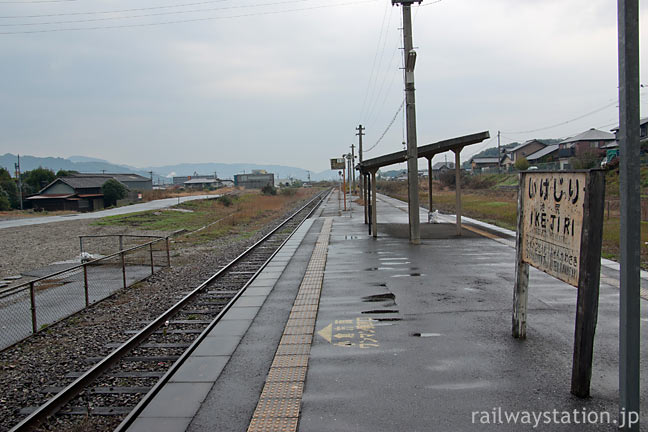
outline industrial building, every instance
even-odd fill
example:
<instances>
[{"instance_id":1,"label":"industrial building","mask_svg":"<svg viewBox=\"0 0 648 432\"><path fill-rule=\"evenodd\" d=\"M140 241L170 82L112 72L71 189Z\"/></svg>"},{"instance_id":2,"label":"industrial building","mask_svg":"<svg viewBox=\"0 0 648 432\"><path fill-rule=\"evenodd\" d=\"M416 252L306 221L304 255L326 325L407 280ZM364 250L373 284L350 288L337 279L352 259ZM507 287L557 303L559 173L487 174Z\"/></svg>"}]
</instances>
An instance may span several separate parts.
<instances>
[{"instance_id":1,"label":"industrial building","mask_svg":"<svg viewBox=\"0 0 648 432\"><path fill-rule=\"evenodd\" d=\"M270 173L260 170L256 170L249 174L240 174L234 175L234 185L251 189L260 189L268 185L274 187L274 174Z\"/></svg>"}]
</instances>

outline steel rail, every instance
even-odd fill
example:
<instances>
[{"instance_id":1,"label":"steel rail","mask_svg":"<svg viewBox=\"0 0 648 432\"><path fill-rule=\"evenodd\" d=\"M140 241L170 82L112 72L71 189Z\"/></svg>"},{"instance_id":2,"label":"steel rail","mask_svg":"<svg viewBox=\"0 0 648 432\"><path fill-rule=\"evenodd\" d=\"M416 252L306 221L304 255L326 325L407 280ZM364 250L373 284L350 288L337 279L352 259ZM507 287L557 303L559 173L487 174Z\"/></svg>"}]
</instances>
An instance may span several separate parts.
<instances>
[{"instance_id":1,"label":"steel rail","mask_svg":"<svg viewBox=\"0 0 648 432\"><path fill-rule=\"evenodd\" d=\"M12 428L9 432L17 432L30 431L42 424L47 418L55 414L66 404L73 399L86 387L123 357L128 352L139 345L165 323L167 319L176 313L186 304L218 277L241 260L284 226L299 213L318 199L322 200L321 193L287 218L271 231L225 266L219 270L178 302L151 322L147 326L109 354L102 360L42 405ZM225 310L229 309L233 303L242 294L243 289L226 305ZM220 319L222 315L220 312L216 319ZM268 265L266 261L263 266ZM194 347L193 343L190 348ZM157 389L161 388L153 386Z\"/></svg>"},{"instance_id":2,"label":"steel rail","mask_svg":"<svg viewBox=\"0 0 648 432\"><path fill-rule=\"evenodd\" d=\"M315 211L323 200L324 191L293 215L291 218L313 202L315 199L319 198L320 202L312 208L308 214L303 219L252 276L229 302L224 307L212 321L185 351L171 367L141 400L135 407L114 430L113 432L123 432L136 420L139 415L173 375L182 365L191 354L207 336L235 303L248 287L264 269L272 259L301 226Z\"/></svg>"}]
</instances>

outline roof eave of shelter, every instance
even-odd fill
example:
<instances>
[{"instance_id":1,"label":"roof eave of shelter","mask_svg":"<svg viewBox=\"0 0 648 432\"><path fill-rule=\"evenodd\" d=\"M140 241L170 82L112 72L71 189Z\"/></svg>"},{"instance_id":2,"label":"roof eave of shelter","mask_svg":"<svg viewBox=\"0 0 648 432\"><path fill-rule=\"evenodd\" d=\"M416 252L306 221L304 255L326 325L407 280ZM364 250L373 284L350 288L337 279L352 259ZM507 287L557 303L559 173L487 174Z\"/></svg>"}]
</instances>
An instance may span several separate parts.
<instances>
[{"instance_id":1,"label":"roof eave of shelter","mask_svg":"<svg viewBox=\"0 0 648 432\"><path fill-rule=\"evenodd\" d=\"M419 157L431 158L438 153L442 153L447 151L460 149L468 145L480 143L486 139L490 138L490 133L487 131L477 133L449 139L418 147L417 152ZM401 151L370 159L364 161L357 165L362 172L368 172L379 169L381 167L403 162L407 160L407 151Z\"/></svg>"}]
</instances>

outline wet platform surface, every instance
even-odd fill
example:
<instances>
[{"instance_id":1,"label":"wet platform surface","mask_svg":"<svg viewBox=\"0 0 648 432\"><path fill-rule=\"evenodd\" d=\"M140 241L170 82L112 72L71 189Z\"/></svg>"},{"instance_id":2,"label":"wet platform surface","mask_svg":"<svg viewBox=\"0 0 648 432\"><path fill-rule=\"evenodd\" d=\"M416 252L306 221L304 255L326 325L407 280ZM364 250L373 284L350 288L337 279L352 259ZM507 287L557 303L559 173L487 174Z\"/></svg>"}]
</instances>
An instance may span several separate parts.
<instances>
[{"instance_id":1,"label":"wet platform surface","mask_svg":"<svg viewBox=\"0 0 648 432\"><path fill-rule=\"evenodd\" d=\"M603 267L590 399L579 399L570 394L576 289L538 271L530 270L527 341L511 338L511 318L515 255L514 243L507 231L481 226L502 235L492 239L471 232L458 237L453 223L426 226L421 245L413 246L402 236L402 226L407 224L406 204L382 196L378 202L379 238L368 237L361 207L354 206L352 212L339 212L337 197L333 194L319 214L292 241L292 245L258 282L256 295L264 294L215 327L220 338L202 349L202 358L213 358L213 363L196 359L183 370L188 376L205 375L199 381L175 378L163 395L130 430L195 431L295 430L304 431L420 431L617 430L618 408L618 273L609 265ZM263 428L252 421L274 360L280 353L279 346L318 238L327 220L332 220L318 310L307 363L302 387L287 377L288 387L299 391L277 397ZM603 421L583 425L582 416L594 413ZM642 300L642 331L646 330L648 317ZM507 421L505 416L518 414L518 422ZM642 411L648 410L643 390ZM648 358L646 347L642 347L642 359ZM421 221L427 220L427 213L421 210ZM648 418L644 413L642 423L648 427ZM561 414L571 412L570 422ZM643 373L642 390L648 384ZM296 399L300 410L292 409Z\"/></svg>"}]
</instances>

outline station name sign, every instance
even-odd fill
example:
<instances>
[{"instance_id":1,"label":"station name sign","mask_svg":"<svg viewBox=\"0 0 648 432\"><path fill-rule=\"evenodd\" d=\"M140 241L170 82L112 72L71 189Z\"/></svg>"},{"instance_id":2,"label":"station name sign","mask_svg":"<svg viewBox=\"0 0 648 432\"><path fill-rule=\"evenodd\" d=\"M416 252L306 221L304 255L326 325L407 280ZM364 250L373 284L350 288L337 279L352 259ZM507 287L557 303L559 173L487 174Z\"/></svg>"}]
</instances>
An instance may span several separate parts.
<instances>
[{"instance_id":1,"label":"station name sign","mask_svg":"<svg viewBox=\"0 0 648 432\"><path fill-rule=\"evenodd\" d=\"M571 393L579 397L589 397L594 340L598 311L604 200L605 190L605 172L601 170L587 170L589 171L527 172L520 173L518 197L518 228L516 240L516 277L513 296L512 333L515 338L526 339L527 304L529 285L529 265L578 288L575 322Z\"/></svg>"},{"instance_id":2,"label":"station name sign","mask_svg":"<svg viewBox=\"0 0 648 432\"><path fill-rule=\"evenodd\" d=\"M340 170L340 169L344 170L345 168L345 159L343 158L332 158L331 160L330 158L331 169L334 170Z\"/></svg>"},{"instance_id":3,"label":"station name sign","mask_svg":"<svg viewBox=\"0 0 648 432\"><path fill-rule=\"evenodd\" d=\"M522 240L521 245L523 261L561 280L574 286L578 285L580 266L581 244L584 216L584 203L587 192L587 172L566 173L556 172L554 173L523 173L521 183L522 205L521 230Z\"/></svg>"}]
</instances>

